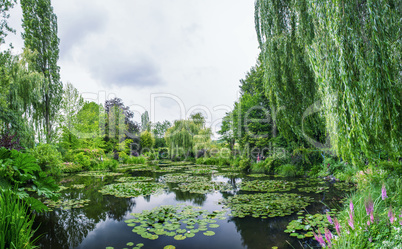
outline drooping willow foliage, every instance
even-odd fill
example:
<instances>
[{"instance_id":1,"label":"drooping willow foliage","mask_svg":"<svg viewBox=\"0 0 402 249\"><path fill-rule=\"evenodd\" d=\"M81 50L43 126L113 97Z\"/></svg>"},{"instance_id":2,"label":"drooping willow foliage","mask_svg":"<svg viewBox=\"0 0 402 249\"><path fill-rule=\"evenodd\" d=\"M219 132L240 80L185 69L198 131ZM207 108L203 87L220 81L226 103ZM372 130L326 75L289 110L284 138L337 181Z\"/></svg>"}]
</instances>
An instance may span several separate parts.
<instances>
[{"instance_id":1,"label":"drooping willow foliage","mask_svg":"<svg viewBox=\"0 0 402 249\"><path fill-rule=\"evenodd\" d=\"M311 93L300 97L313 100L318 93L323 103L323 113L326 120L326 128L331 138L331 146L337 154L348 160L357 160L362 155L369 158L377 157L381 153L394 158L400 157L402 142L402 102L402 2L398 0L340 0L336 1L318 0L292 1L256 0L256 24L261 48L265 56L263 62L266 69L265 81L266 90L278 107L287 98L295 108L282 110L276 118L280 130L282 125L282 115L290 117L307 107L294 99L299 96L297 90L303 89ZM304 69L303 86L297 85L303 81L282 80L303 74L297 68ZM314 78L309 77L313 71ZM293 117L297 120L298 116Z\"/></svg>"},{"instance_id":2,"label":"drooping willow foliage","mask_svg":"<svg viewBox=\"0 0 402 249\"><path fill-rule=\"evenodd\" d=\"M171 156L177 155L178 156L187 156L191 154L191 153L196 154L196 150L205 149L210 141L210 138L212 134L210 128L203 128L204 124L204 120L200 123L191 119L189 120L176 120L173 126L168 129L165 134L165 139Z\"/></svg>"},{"instance_id":3,"label":"drooping willow foliage","mask_svg":"<svg viewBox=\"0 0 402 249\"><path fill-rule=\"evenodd\" d=\"M293 141L302 141L306 136L315 140L322 140L324 133L323 120L317 113L309 112L315 102L319 100L316 85L314 79L314 73L311 69L305 44L310 43L314 36L314 30L311 24L311 17L307 14L308 3L304 0L299 1L277 0L257 0L255 16L257 33L262 51L262 62L265 72L264 79L265 93L270 101L272 117L281 134L288 140Z\"/></svg>"}]
</instances>

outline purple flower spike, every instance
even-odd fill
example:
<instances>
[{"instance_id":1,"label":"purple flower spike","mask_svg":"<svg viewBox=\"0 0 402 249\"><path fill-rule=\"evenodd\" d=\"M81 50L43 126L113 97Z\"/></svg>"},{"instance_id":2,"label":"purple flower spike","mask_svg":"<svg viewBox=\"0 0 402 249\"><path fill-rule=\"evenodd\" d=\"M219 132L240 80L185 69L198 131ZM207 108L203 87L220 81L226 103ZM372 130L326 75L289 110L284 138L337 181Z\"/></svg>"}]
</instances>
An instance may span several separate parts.
<instances>
[{"instance_id":1,"label":"purple flower spike","mask_svg":"<svg viewBox=\"0 0 402 249\"><path fill-rule=\"evenodd\" d=\"M331 241L332 237L333 237L331 232L330 232L328 228L325 228L325 238L328 243L328 245L331 249Z\"/></svg>"},{"instance_id":2,"label":"purple flower spike","mask_svg":"<svg viewBox=\"0 0 402 249\"><path fill-rule=\"evenodd\" d=\"M349 205L351 213L354 213L354 206L352 201L350 201L350 205Z\"/></svg>"},{"instance_id":3,"label":"purple flower spike","mask_svg":"<svg viewBox=\"0 0 402 249\"><path fill-rule=\"evenodd\" d=\"M373 205L374 207L373 201L370 195L369 197L365 204L366 211L367 215L371 215L373 213L374 209Z\"/></svg>"},{"instance_id":4,"label":"purple flower spike","mask_svg":"<svg viewBox=\"0 0 402 249\"><path fill-rule=\"evenodd\" d=\"M381 192L382 200L386 200L384 199L388 198L386 191L385 185L383 183Z\"/></svg>"},{"instance_id":5,"label":"purple flower spike","mask_svg":"<svg viewBox=\"0 0 402 249\"><path fill-rule=\"evenodd\" d=\"M337 219L336 217L334 220L336 232L337 232L338 236L340 236L340 224L338 220Z\"/></svg>"},{"instance_id":6,"label":"purple flower spike","mask_svg":"<svg viewBox=\"0 0 402 249\"><path fill-rule=\"evenodd\" d=\"M349 213L349 218L348 223L351 228L352 228L353 231L354 229L354 225L353 214L351 213Z\"/></svg>"},{"instance_id":7,"label":"purple flower spike","mask_svg":"<svg viewBox=\"0 0 402 249\"><path fill-rule=\"evenodd\" d=\"M374 216L372 212L370 215L371 224L372 223L374 223Z\"/></svg>"},{"instance_id":8,"label":"purple flower spike","mask_svg":"<svg viewBox=\"0 0 402 249\"><path fill-rule=\"evenodd\" d=\"M330 224L333 224L332 218L331 217L327 211L327 214L326 215L328 220Z\"/></svg>"},{"instance_id":9,"label":"purple flower spike","mask_svg":"<svg viewBox=\"0 0 402 249\"><path fill-rule=\"evenodd\" d=\"M390 221L392 225L395 220L395 217L392 210L392 207L390 207L388 214L388 216L390 220Z\"/></svg>"}]
</instances>

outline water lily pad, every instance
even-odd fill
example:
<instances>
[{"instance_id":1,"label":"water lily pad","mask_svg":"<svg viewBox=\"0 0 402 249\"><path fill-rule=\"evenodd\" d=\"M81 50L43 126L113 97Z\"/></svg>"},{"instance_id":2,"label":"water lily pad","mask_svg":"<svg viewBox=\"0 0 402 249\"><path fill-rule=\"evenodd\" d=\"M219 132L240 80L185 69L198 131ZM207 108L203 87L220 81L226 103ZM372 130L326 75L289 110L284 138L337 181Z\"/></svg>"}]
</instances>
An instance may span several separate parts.
<instances>
[{"instance_id":1,"label":"water lily pad","mask_svg":"<svg viewBox=\"0 0 402 249\"><path fill-rule=\"evenodd\" d=\"M168 245L163 248L165 249L176 249L176 247L172 245Z\"/></svg>"},{"instance_id":2,"label":"water lily pad","mask_svg":"<svg viewBox=\"0 0 402 249\"><path fill-rule=\"evenodd\" d=\"M291 182L284 180L253 180L251 181L245 181L240 184L240 189L244 191L251 191L270 192L285 191L289 191L295 188L296 187L296 183L295 182Z\"/></svg>"},{"instance_id":3,"label":"water lily pad","mask_svg":"<svg viewBox=\"0 0 402 249\"><path fill-rule=\"evenodd\" d=\"M121 177L116 180L116 181L121 182L133 182L148 181L152 181L155 179L152 177L146 177L142 176L139 176L135 177Z\"/></svg>"},{"instance_id":4,"label":"water lily pad","mask_svg":"<svg viewBox=\"0 0 402 249\"><path fill-rule=\"evenodd\" d=\"M207 231L203 233L203 234L207 236L211 236L215 235L215 232L211 231Z\"/></svg>"},{"instance_id":5,"label":"water lily pad","mask_svg":"<svg viewBox=\"0 0 402 249\"><path fill-rule=\"evenodd\" d=\"M182 240L186 239L186 236L182 235L178 235L174 236L174 239L177 240Z\"/></svg>"},{"instance_id":6,"label":"water lily pad","mask_svg":"<svg viewBox=\"0 0 402 249\"><path fill-rule=\"evenodd\" d=\"M126 182L122 183L117 183L104 186L99 192L106 195L113 195L117 197L135 197L139 196L144 195L156 194L161 192L165 186L165 185L159 183L147 182Z\"/></svg>"}]
</instances>

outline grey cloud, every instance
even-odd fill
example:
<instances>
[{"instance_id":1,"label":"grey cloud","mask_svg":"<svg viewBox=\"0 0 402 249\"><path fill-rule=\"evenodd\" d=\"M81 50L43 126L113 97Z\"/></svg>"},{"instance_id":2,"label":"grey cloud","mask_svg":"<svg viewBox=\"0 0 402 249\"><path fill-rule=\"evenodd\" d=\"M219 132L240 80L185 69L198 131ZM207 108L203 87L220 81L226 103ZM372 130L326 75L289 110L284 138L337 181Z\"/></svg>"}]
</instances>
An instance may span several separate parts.
<instances>
[{"instance_id":1,"label":"grey cloud","mask_svg":"<svg viewBox=\"0 0 402 249\"><path fill-rule=\"evenodd\" d=\"M63 22L58 22L64 25L64 27L59 27L59 30L61 30L60 37L60 49L61 59L71 53L71 49L80 44L91 34L99 32L103 30L107 24L107 20L108 20L106 12L100 9L94 9L94 8L89 11L86 9L79 8L79 9L68 15L60 15L59 18L66 18L67 20Z\"/></svg>"},{"instance_id":2,"label":"grey cloud","mask_svg":"<svg viewBox=\"0 0 402 249\"><path fill-rule=\"evenodd\" d=\"M139 55L127 56L126 53L117 49L107 50L107 52L100 53L89 59L90 66L90 71L94 78L98 79L104 85L126 86L141 87L150 87L163 84L163 82L160 78L158 66L149 58L143 55ZM92 53L98 53L99 51L92 50Z\"/></svg>"}]
</instances>

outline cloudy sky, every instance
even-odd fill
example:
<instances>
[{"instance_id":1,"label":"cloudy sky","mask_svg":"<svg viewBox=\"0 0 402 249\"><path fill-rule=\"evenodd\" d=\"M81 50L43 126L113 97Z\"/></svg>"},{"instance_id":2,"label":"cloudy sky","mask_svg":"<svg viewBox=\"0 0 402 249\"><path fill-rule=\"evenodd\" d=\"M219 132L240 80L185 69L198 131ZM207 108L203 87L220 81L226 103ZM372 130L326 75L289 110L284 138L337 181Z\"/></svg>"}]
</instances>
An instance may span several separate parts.
<instances>
[{"instance_id":1,"label":"cloudy sky","mask_svg":"<svg viewBox=\"0 0 402 249\"><path fill-rule=\"evenodd\" d=\"M71 82L83 95L88 100L100 102L116 96L123 99L123 102L136 112L135 117L136 121L140 121L140 114L146 110L150 113L151 121L173 120L183 118L202 110L213 130L218 129L221 117L233 107L233 103L238 97L239 81L255 63L258 56L258 44L254 28L254 0L118 0L114 1L96 0L52 0L54 11L58 18L60 45L60 56L61 78L64 83ZM17 52L23 45L20 36L21 13L20 6L16 6L11 15L10 23L17 31L17 36L8 36L8 42L12 42Z\"/></svg>"}]
</instances>

